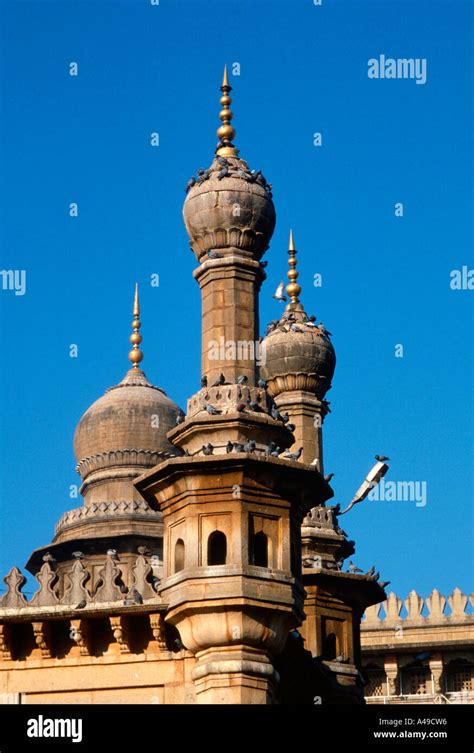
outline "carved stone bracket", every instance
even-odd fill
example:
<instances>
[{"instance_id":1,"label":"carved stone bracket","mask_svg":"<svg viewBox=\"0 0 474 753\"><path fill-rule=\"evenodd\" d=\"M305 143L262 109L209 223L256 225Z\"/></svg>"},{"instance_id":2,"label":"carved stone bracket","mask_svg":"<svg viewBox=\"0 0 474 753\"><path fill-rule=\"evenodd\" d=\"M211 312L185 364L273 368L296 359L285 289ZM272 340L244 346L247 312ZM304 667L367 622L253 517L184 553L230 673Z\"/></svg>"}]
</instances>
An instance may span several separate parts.
<instances>
[{"instance_id":1,"label":"carved stone bracket","mask_svg":"<svg viewBox=\"0 0 474 753\"><path fill-rule=\"evenodd\" d=\"M41 652L43 658L51 658L51 632L49 623L45 621L34 621L32 624L35 641Z\"/></svg>"},{"instance_id":2,"label":"carved stone bracket","mask_svg":"<svg viewBox=\"0 0 474 753\"><path fill-rule=\"evenodd\" d=\"M166 641L165 624L164 617L162 613L155 613L149 615L151 627L154 639L156 640L160 649L166 649Z\"/></svg>"},{"instance_id":3,"label":"carved stone bracket","mask_svg":"<svg viewBox=\"0 0 474 753\"><path fill-rule=\"evenodd\" d=\"M127 627L126 618L122 616L110 616L109 619L115 640L119 646L121 653L130 653L128 630Z\"/></svg>"},{"instance_id":4,"label":"carved stone bracket","mask_svg":"<svg viewBox=\"0 0 474 753\"><path fill-rule=\"evenodd\" d=\"M9 625L4 624L0 624L0 654L3 660L9 660L12 658L11 653L11 630Z\"/></svg>"},{"instance_id":5,"label":"carved stone bracket","mask_svg":"<svg viewBox=\"0 0 474 753\"><path fill-rule=\"evenodd\" d=\"M89 623L83 619L70 619L70 637L80 649L80 655L85 656L90 656L89 635Z\"/></svg>"}]
</instances>

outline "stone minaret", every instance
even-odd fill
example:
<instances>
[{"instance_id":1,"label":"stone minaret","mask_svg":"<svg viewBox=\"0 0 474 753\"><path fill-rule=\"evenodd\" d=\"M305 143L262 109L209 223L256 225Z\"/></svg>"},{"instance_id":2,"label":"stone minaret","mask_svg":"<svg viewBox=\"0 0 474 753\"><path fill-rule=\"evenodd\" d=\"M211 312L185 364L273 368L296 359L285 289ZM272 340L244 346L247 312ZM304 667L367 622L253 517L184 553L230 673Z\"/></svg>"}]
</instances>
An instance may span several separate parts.
<instances>
[{"instance_id":1,"label":"stone minaret","mask_svg":"<svg viewBox=\"0 0 474 753\"><path fill-rule=\"evenodd\" d=\"M271 415L271 406L265 388L255 383L258 365L258 290L264 274L259 261L267 247L276 221L270 186L260 172L250 170L233 145L228 78L225 71L222 89L219 141L212 165L190 181L183 216L198 265L194 275L202 290L202 386L189 400L186 419L167 435L171 442L184 451L184 456L168 460L137 480L136 485L152 508L162 510L164 530L164 577L160 592L169 609L165 620L178 628L183 644L198 660L192 672L197 700L201 703L272 703L276 698L278 679L272 660L284 649L290 630L302 623L304 594L301 581L301 521L314 504L321 503L332 494L316 468L270 455L270 447L288 448L295 440L283 421Z\"/></svg>"},{"instance_id":2,"label":"stone minaret","mask_svg":"<svg viewBox=\"0 0 474 753\"><path fill-rule=\"evenodd\" d=\"M294 426L294 450L302 446L302 460L309 464L316 460L318 469L323 473L322 425L329 406L323 397L330 388L335 366L336 358L329 334L324 326L316 324L316 317L307 315L300 301L301 287L297 282L298 274L293 235L290 230L288 284L285 289L289 300L283 315L268 327L268 333L264 340L265 363L261 367L261 375L267 382L267 389L282 414L288 413L291 422Z\"/></svg>"}]
</instances>

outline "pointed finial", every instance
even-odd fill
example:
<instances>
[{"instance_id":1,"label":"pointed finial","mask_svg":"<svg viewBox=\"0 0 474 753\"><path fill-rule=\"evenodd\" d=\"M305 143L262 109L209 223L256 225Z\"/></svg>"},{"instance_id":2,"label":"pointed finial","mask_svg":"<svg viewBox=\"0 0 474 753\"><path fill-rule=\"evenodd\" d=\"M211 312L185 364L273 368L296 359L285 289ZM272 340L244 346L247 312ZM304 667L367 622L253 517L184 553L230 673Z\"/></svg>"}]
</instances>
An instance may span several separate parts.
<instances>
[{"instance_id":1,"label":"pointed finial","mask_svg":"<svg viewBox=\"0 0 474 753\"><path fill-rule=\"evenodd\" d=\"M139 369L139 364L143 359L143 354L139 347L140 343L142 342L142 338L139 332L141 325L139 318L140 314L138 291L138 283L136 283L133 310L134 319L132 323L133 332L130 337L130 341L133 346L132 350L129 353L128 357L132 364L134 369Z\"/></svg>"},{"instance_id":2,"label":"pointed finial","mask_svg":"<svg viewBox=\"0 0 474 753\"><path fill-rule=\"evenodd\" d=\"M222 96L220 102L222 109L219 114L222 125L218 128L217 133L219 140L218 147L215 154L222 157L237 156L238 152L232 142L236 134L235 130L231 124L233 114L230 109L230 105L232 101L229 94L232 88L228 81L227 67L225 64L224 68L223 79L221 87Z\"/></svg>"},{"instance_id":3,"label":"pointed finial","mask_svg":"<svg viewBox=\"0 0 474 753\"><path fill-rule=\"evenodd\" d=\"M290 228L289 245L288 253L289 255L289 269L287 276L290 282L286 287L286 292L290 300L286 308L287 311L294 310L303 310L299 300L299 296L301 293L301 286L296 281L299 275L298 271L296 269L297 262L296 257L296 250L294 244L293 234Z\"/></svg>"}]
</instances>

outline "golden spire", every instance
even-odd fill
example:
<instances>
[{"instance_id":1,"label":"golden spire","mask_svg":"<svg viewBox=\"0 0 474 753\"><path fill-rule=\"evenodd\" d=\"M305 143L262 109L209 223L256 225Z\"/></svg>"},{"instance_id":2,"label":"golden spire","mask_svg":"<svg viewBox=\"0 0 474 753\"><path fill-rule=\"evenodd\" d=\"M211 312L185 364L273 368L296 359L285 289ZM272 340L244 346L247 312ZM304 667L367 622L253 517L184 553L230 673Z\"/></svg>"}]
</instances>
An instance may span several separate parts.
<instances>
[{"instance_id":1,"label":"golden spire","mask_svg":"<svg viewBox=\"0 0 474 753\"><path fill-rule=\"evenodd\" d=\"M229 94L232 88L228 82L227 67L225 64L224 68L223 79L221 87L222 96L220 102L222 109L219 114L222 125L218 128L217 133L221 145L216 151L216 155L222 157L237 156L237 149L233 146L232 141L235 137L236 133L230 122L233 118L233 114L230 109L230 105L232 101Z\"/></svg>"},{"instance_id":2,"label":"golden spire","mask_svg":"<svg viewBox=\"0 0 474 753\"><path fill-rule=\"evenodd\" d=\"M138 282L135 287L135 292L133 308L133 313L134 319L132 323L133 332L130 338L130 342L132 343L133 347L128 356L129 360L132 362L134 370L139 368L139 364L143 359L143 354L139 347L140 343L142 342L142 338L139 332L141 325L139 318L140 314L138 291Z\"/></svg>"},{"instance_id":3,"label":"golden spire","mask_svg":"<svg viewBox=\"0 0 474 753\"><path fill-rule=\"evenodd\" d=\"M301 293L301 286L296 281L299 275L298 271L296 269L297 262L296 257L296 250L294 246L294 242L292 230L290 228L289 247L288 253L289 255L288 265L289 263L289 269L287 276L290 281L286 288L286 292L290 300L286 308L287 311L294 310L302 310L302 306L299 300L299 296Z\"/></svg>"}]
</instances>

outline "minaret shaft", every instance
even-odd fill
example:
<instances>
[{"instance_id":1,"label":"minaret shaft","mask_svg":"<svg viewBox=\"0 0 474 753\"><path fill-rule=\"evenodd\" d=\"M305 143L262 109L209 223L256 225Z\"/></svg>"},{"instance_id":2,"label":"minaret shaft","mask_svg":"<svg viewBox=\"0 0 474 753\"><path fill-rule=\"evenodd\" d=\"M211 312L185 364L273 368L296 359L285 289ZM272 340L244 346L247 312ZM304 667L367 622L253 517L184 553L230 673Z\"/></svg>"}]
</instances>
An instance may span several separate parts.
<instances>
[{"instance_id":1,"label":"minaret shaft","mask_svg":"<svg viewBox=\"0 0 474 753\"><path fill-rule=\"evenodd\" d=\"M202 303L202 373L206 375L210 386L222 372L227 382L236 383L239 376L246 375L249 385L255 385L256 369L262 355L258 338L258 294L260 286L261 274L259 264L254 260L235 255L229 255L224 258L205 261L194 273L201 289Z\"/></svg>"}]
</instances>

